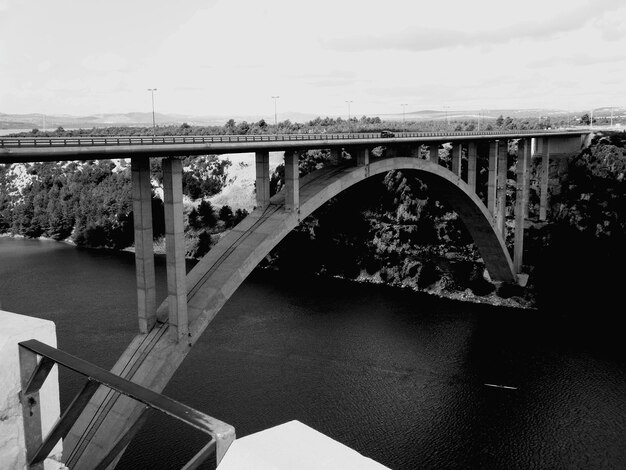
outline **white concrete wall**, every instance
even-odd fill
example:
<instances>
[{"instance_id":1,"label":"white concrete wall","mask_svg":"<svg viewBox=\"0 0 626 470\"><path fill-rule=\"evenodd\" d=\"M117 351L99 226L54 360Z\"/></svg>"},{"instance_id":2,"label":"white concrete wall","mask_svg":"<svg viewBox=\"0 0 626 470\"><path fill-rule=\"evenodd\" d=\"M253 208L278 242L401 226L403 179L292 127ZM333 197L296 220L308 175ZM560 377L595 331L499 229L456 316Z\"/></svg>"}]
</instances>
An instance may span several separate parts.
<instances>
[{"instance_id":1,"label":"white concrete wall","mask_svg":"<svg viewBox=\"0 0 626 470\"><path fill-rule=\"evenodd\" d=\"M310 427L298 421L294 420L235 440L229 447L217 470L370 470L389 470L389 468L367 457Z\"/></svg>"},{"instance_id":2,"label":"white concrete wall","mask_svg":"<svg viewBox=\"0 0 626 470\"><path fill-rule=\"evenodd\" d=\"M0 310L0 469L5 470L21 470L26 468L24 434L22 412L18 396L20 389L20 373L18 347L19 342L31 339L36 339L51 346L56 347L56 330L54 322ZM42 429L44 438L60 415L58 370L56 365L50 373L40 391ZM45 462L45 470L61 469L65 467L55 460L60 460L62 449L60 441Z\"/></svg>"}]
</instances>

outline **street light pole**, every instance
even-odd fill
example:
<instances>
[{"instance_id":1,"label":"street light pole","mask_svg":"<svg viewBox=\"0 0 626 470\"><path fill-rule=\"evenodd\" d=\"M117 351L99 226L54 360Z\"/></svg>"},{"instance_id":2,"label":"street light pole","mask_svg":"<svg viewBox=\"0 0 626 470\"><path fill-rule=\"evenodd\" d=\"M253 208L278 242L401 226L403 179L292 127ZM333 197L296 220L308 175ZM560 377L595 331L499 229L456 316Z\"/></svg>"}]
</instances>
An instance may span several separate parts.
<instances>
[{"instance_id":1,"label":"street light pole","mask_svg":"<svg viewBox=\"0 0 626 470\"><path fill-rule=\"evenodd\" d=\"M405 112L405 108L407 105L406 103L402 103L401 105L403 108L403 129L406 130Z\"/></svg>"},{"instance_id":2,"label":"street light pole","mask_svg":"<svg viewBox=\"0 0 626 470\"><path fill-rule=\"evenodd\" d=\"M449 127L449 121L448 112L449 106L443 106L443 107L445 111L446 126Z\"/></svg>"},{"instance_id":3,"label":"street light pole","mask_svg":"<svg viewBox=\"0 0 626 470\"><path fill-rule=\"evenodd\" d=\"M352 103L352 100L347 100L345 101L348 105L348 120L349 122L351 118L350 109L350 103Z\"/></svg>"},{"instance_id":4,"label":"street light pole","mask_svg":"<svg viewBox=\"0 0 626 470\"><path fill-rule=\"evenodd\" d=\"M275 120L276 134L278 130L277 125L277 99L281 97L277 95L276 96L272 96L272 99L274 99L274 108Z\"/></svg>"},{"instance_id":5,"label":"street light pole","mask_svg":"<svg viewBox=\"0 0 626 470\"><path fill-rule=\"evenodd\" d=\"M147 90L151 92L152 107L152 111L153 129L153 138L156 134L156 129L155 116L154 97L154 92L158 90L155 88L151 88Z\"/></svg>"}]
</instances>

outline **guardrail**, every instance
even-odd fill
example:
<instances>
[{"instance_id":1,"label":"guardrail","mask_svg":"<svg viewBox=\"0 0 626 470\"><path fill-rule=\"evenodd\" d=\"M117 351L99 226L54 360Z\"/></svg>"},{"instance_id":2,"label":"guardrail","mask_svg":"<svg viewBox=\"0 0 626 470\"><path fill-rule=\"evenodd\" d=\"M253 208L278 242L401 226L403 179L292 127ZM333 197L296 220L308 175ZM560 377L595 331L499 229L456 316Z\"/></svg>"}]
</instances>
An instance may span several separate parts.
<instances>
[{"instance_id":1,"label":"guardrail","mask_svg":"<svg viewBox=\"0 0 626 470\"><path fill-rule=\"evenodd\" d=\"M218 465L228 448L235 438L235 429L231 426L170 398L122 378L90 363L36 340L29 340L19 343L21 386L20 398L22 406L24 423L28 469L44 470L43 462L61 438L65 437L100 385L107 387L143 403L148 408L155 409L179 420L211 436L210 441L184 466L183 470L196 469L215 452ZM87 377L87 382L52 428L44 441L42 438L39 391L50 371L56 363ZM130 442L135 433L147 418L148 414L144 412L141 418L119 438L110 452L94 469L104 470ZM41 356L41 360L37 360L37 355Z\"/></svg>"},{"instance_id":2,"label":"guardrail","mask_svg":"<svg viewBox=\"0 0 626 470\"><path fill-rule=\"evenodd\" d=\"M346 140L361 140L387 138L406 138L476 136L542 134L585 133L586 130L557 129L555 130L531 130L497 131L431 132L395 132L392 137L383 137L380 132L372 133L309 134L275 134L241 135L182 136L141 136L83 137L49 137L43 138L31 137L9 138L0 138L0 148L42 147L97 146L188 144L225 143L268 142L311 141Z\"/></svg>"}]
</instances>

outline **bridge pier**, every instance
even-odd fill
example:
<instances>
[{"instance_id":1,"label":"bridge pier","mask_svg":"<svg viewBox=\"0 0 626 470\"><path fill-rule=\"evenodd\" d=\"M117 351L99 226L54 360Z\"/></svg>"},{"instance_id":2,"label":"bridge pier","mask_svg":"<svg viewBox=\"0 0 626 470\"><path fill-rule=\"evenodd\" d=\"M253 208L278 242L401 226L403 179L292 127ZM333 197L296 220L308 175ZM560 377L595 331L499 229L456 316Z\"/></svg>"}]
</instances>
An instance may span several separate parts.
<instances>
[{"instance_id":1,"label":"bridge pier","mask_svg":"<svg viewBox=\"0 0 626 470\"><path fill-rule=\"evenodd\" d=\"M498 141L489 141L488 162L488 172L487 195L486 197L487 201L487 207L490 214L495 218L496 212L496 207L497 169L498 147Z\"/></svg>"},{"instance_id":2,"label":"bridge pier","mask_svg":"<svg viewBox=\"0 0 626 470\"><path fill-rule=\"evenodd\" d=\"M153 232L150 171L150 164L149 157L132 157L131 161L132 191L136 274L139 329L141 333L148 333L156 323L156 297L153 243Z\"/></svg>"},{"instance_id":3,"label":"bridge pier","mask_svg":"<svg viewBox=\"0 0 626 470\"><path fill-rule=\"evenodd\" d=\"M496 209L496 223L499 230L505 240L506 240L506 199L507 181L508 159L508 140L500 140L498 144L497 180L496 189L497 200Z\"/></svg>"},{"instance_id":4,"label":"bridge pier","mask_svg":"<svg viewBox=\"0 0 626 470\"><path fill-rule=\"evenodd\" d=\"M477 146L476 142L469 142L467 150L468 150L467 156L468 160L468 168L467 183L471 190L475 192L476 191L477 171Z\"/></svg>"},{"instance_id":5,"label":"bridge pier","mask_svg":"<svg viewBox=\"0 0 626 470\"><path fill-rule=\"evenodd\" d=\"M529 143L526 138L518 140L518 148L516 170L516 189L515 212L514 256L513 262L516 275L521 273L523 262L523 252L525 209L527 202L527 196L526 192L528 175L528 167Z\"/></svg>"},{"instance_id":6,"label":"bridge pier","mask_svg":"<svg viewBox=\"0 0 626 470\"><path fill-rule=\"evenodd\" d=\"M460 143L454 144L452 154L452 172L461 179L462 159L462 153L463 145Z\"/></svg>"},{"instance_id":7,"label":"bridge pier","mask_svg":"<svg viewBox=\"0 0 626 470\"><path fill-rule=\"evenodd\" d=\"M550 154L550 140L547 138L543 138L541 167L540 180L540 197L539 220L544 222L547 218L548 194L549 176Z\"/></svg>"},{"instance_id":8,"label":"bridge pier","mask_svg":"<svg viewBox=\"0 0 626 470\"><path fill-rule=\"evenodd\" d=\"M438 164L439 162L439 144L431 144L429 147L429 160L434 163Z\"/></svg>"},{"instance_id":9,"label":"bridge pier","mask_svg":"<svg viewBox=\"0 0 626 470\"><path fill-rule=\"evenodd\" d=\"M173 157L169 157L162 160L164 194L166 245L166 260L168 295L169 324L170 338L176 342L189 336L187 305L186 274L183 217L182 176L182 163L180 159Z\"/></svg>"},{"instance_id":10,"label":"bridge pier","mask_svg":"<svg viewBox=\"0 0 626 470\"><path fill-rule=\"evenodd\" d=\"M285 165L285 210L289 212L299 212L299 173L298 154L293 151L285 151L284 157Z\"/></svg>"},{"instance_id":11,"label":"bridge pier","mask_svg":"<svg viewBox=\"0 0 626 470\"><path fill-rule=\"evenodd\" d=\"M369 165L370 156L370 152L368 148L363 148L365 149L358 149L356 152L356 162L357 166L365 166Z\"/></svg>"},{"instance_id":12,"label":"bridge pier","mask_svg":"<svg viewBox=\"0 0 626 470\"><path fill-rule=\"evenodd\" d=\"M256 183L256 206L262 208L266 207L269 203L270 199L270 185L269 156L269 151L258 151L255 153Z\"/></svg>"}]
</instances>

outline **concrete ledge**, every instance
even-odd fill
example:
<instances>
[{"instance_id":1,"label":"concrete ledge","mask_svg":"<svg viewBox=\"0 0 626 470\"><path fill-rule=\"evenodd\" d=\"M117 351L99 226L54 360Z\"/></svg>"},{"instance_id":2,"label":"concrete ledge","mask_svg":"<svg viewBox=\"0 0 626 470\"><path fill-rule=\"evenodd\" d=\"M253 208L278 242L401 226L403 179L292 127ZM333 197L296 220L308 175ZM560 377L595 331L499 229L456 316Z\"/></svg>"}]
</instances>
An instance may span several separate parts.
<instances>
[{"instance_id":1,"label":"concrete ledge","mask_svg":"<svg viewBox=\"0 0 626 470\"><path fill-rule=\"evenodd\" d=\"M30 339L36 339L56 348L56 331L54 322L0 310L0 372L0 467L4 470L22 470L26 468L24 431L22 413L19 397L20 388L20 373L18 343ZM40 391L42 430L44 438L60 415L58 369L55 365ZM43 464L46 470L55 470L66 468L60 462L62 446L60 441Z\"/></svg>"},{"instance_id":2,"label":"concrete ledge","mask_svg":"<svg viewBox=\"0 0 626 470\"><path fill-rule=\"evenodd\" d=\"M217 470L336 470L389 470L388 468L300 422L295 420L233 441Z\"/></svg>"}]
</instances>

